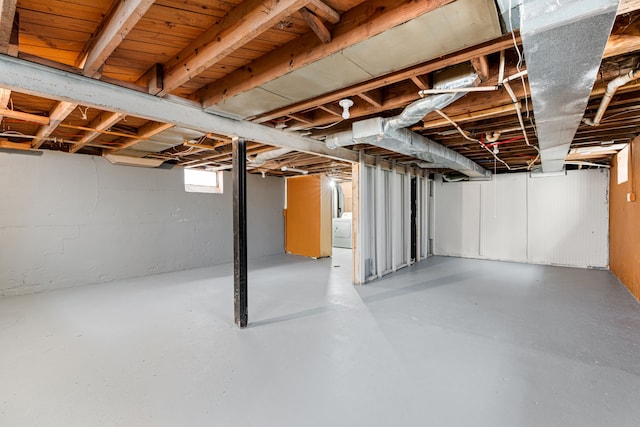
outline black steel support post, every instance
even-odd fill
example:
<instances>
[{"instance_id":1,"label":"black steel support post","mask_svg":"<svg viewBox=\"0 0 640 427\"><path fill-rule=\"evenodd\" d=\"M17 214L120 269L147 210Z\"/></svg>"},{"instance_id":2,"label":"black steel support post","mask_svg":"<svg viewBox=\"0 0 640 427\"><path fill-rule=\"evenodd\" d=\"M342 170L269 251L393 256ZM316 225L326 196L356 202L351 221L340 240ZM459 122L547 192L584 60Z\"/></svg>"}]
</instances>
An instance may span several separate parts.
<instances>
[{"instance_id":1,"label":"black steel support post","mask_svg":"<svg viewBox=\"0 0 640 427\"><path fill-rule=\"evenodd\" d=\"M246 141L242 138L234 137L232 141L233 171L233 224L234 246L234 311L235 322L238 327L243 328L247 327L248 323L247 269L247 232L246 219L247 215L246 192Z\"/></svg>"}]
</instances>

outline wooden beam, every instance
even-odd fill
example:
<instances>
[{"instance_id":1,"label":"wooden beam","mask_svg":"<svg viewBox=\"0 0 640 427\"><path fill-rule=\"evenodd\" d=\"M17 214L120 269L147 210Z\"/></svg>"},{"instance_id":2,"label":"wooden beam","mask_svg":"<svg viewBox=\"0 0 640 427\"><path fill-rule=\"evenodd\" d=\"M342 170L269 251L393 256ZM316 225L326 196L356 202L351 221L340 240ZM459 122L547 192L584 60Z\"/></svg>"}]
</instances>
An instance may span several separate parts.
<instances>
[{"instance_id":1,"label":"wooden beam","mask_svg":"<svg viewBox=\"0 0 640 427\"><path fill-rule=\"evenodd\" d=\"M361 93L382 87L441 69L450 66L459 64L481 55L486 55L513 47L513 40L510 34L494 40L469 48L402 70L395 72L324 95L275 110L257 117L254 121L260 123L300 111L335 102L343 98L351 96L355 93ZM517 42L522 42L518 35Z\"/></svg>"},{"instance_id":2,"label":"wooden beam","mask_svg":"<svg viewBox=\"0 0 640 427\"><path fill-rule=\"evenodd\" d=\"M104 112L99 115L90 123L89 127L96 130L86 132L74 145L70 147L70 152L72 153L76 152L90 142L96 139L101 133L99 132L107 129L119 122L126 115L121 113L108 112Z\"/></svg>"},{"instance_id":3,"label":"wooden beam","mask_svg":"<svg viewBox=\"0 0 640 427\"><path fill-rule=\"evenodd\" d=\"M198 93L204 107L208 108L228 98L256 87L303 67L410 20L450 3L452 0L375 0L362 3L343 14L341 22L332 29L333 40L329 43L323 45L313 33L302 36L286 44L270 53L235 71L202 89Z\"/></svg>"},{"instance_id":4,"label":"wooden beam","mask_svg":"<svg viewBox=\"0 0 640 427\"><path fill-rule=\"evenodd\" d=\"M42 125L46 125L49 124L49 119L48 117L16 111L6 108L0 108L0 116L2 116L24 121L35 123Z\"/></svg>"},{"instance_id":5,"label":"wooden beam","mask_svg":"<svg viewBox=\"0 0 640 427\"><path fill-rule=\"evenodd\" d=\"M7 51L7 54L15 57L18 56L19 52L19 13L15 13L12 29L10 37L9 44Z\"/></svg>"},{"instance_id":6,"label":"wooden beam","mask_svg":"<svg viewBox=\"0 0 640 427\"><path fill-rule=\"evenodd\" d=\"M205 112L202 108L180 101L162 98L70 73L0 54L0 86L10 90L30 95L74 103L102 110L107 110L155 121L172 124L206 133L213 132L230 137L234 135L242 136L249 140L332 158L353 162L358 162L358 154L352 150L341 148L329 149L320 141L243 120L236 120Z\"/></svg>"},{"instance_id":7,"label":"wooden beam","mask_svg":"<svg viewBox=\"0 0 640 427\"><path fill-rule=\"evenodd\" d=\"M393 109L402 108L411 102L420 98L417 92L407 92L407 93L388 99L382 105L364 104L365 105L351 107L350 112L351 119L355 119L357 118L380 113L387 110ZM317 119L310 123L287 127L289 131L303 130L308 128L326 125L337 122L333 116L328 115Z\"/></svg>"},{"instance_id":8,"label":"wooden beam","mask_svg":"<svg viewBox=\"0 0 640 427\"><path fill-rule=\"evenodd\" d=\"M108 151L106 154L112 154L122 150L126 149L166 130L175 126L173 124L167 123L150 122L142 126L138 131L136 137L125 140L125 142L119 146Z\"/></svg>"},{"instance_id":9,"label":"wooden beam","mask_svg":"<svg viewBox=\"0 0 640 427\"><path fill-rule=\"evenodd\" d=\"M11 91L7 89L0 88L0 108L5 109L6 109L8 105L11 98ZM2 121L3 117L0 113L0 124Z\"/></svg>"},{"instance_id":10,"label":"wooden beam","mask_svg":"<svg viewBox=\"0 0 640 427\"><path fill-rule=\"evenodd\" d=\"M83 52L78 65L83 69L83 74L90 77L95 77L101 74L101 68L108 58L135 26L154 2L154 0L120 0L118 4L109 16L98 33L90 42Z\"/></svg>"},{"instance_id":11,"label":"wooden beam","mask_svg":"<svg viewBox=\"0 0 640 427\"><path fill-rule=\"evenodd\" d=\"M428 78L424 78L423 76L416 76L418 75L410 77L410 80L421 90L426 90L431 88L431 86L428 81Z\"/></svg>"},{"instance_id":12,"label":"wooden beam","mask_svg":"<svg viewBox=\"0 0 640 427\"><path fill-rule=\"evenodd\" d=\"M331 33L317 16L311 12L306 8L301 8L300 12L302 16L305 20L311 29L318 37L323 44L331 43Z\"/></svg>"},{"instance_id":13,"label":"wooden beam","mask_svg":"<svg viewBox=\"0 0 640 427\"><path fill-rule=\"evenodd\" d=\"M488 57L485 55L479 56L470 60L471 63L475 71L482 82L486 82L489 78L489 66Z\"/></svg>"},{"instance_id":14,"label":"wooden beam","mask_svg":"<svg viewBox=\"0 0 640 427\"><path fill-rule=\"evenodd\" d=\"M13 30L14 20L16 13L16 8L17 0L0 0L0 54L9 54L11 39Z\"/></svg>"},{"instance_id":15,"label":"wooden beam","mask_svg":"<svg viewBox=\"0 0 640 427\"><path fill-rule=\"evenodd\" d=\"M302 8L310 0L246 0L235 8L217 24L211 27L204 33L185 48L170 61L165 64L164 87L158 94L164 95L169 93L191 79L205 71L219 61L272 27L287 16Z\"/></svg>"},{"instance_id":16,"label":"wooden beam","mask_svg":"<svg viewBox=\"0 0 640 427\"><path fill-rule=\"evenodd\" d=\"M38 149L59 125L77 106L77 104L63 101L57 104L49 114L49 124L39 128L36 134L36 138L32 142L32 147Z\"/></svg>"},{"instance_id":17,"label":"wooden beam","mask_svg":"<svg viewBox=\"0 0 640 427\"><path fill-rule=\"evenodd\" d=\"M474 111L450 117L455 122L458 124L482 119L493 118L502 116L514 113L516 109L514 103L504 105L479 111ZM416 126L417 129L426 129L444 126L449 126L451 125L449 121L445 119L438 119L426 121L421 125Z\"/></svg>"},{"instance_id":18,"label":"wooden beam","mask_svg":"<svg viewBox=\"0 0 640 427\"><path fill-rule=\"evenodd\" d=\"M319 105L318 108L331 114L335 116L340 117L342 116L342 110L339 108L335 107L331 105Z\"/></svg>"},{"instance_id":19,"label":"wooden beam","mask_svg":"<svg viewBox=\"0 0 640 427\"><path fill-rule=\"evenodd\" d=\"M313 119L305 116L306 115L301 114L297 113L299 114L292 114L287 117L289 117L300 122L309 124L313 123Z\"/></svg>"},{"instance_id":20,"label":"wooden beam","mask_svg":"<svg viewBox=\"0 0 640 427\"><path fill-rule=\"evenodd\" d=\"M357 96L375 107L382 107L384 103L383 98L382 90L378 89L379 90L374 90L367 92L362 92L357 94Z\"/></svg>"},{"instance_id":21,"label":"wooden beam","mask_svg":"<svg viewBox=\"0 0 640 427\"><path fill-rule=\"evenodd\" d=\"M618 15L635 11L635 10L640 9L640 0L621 0L617 11L617 15Z\"/></svg>"},{"instance_id":22,"label":"wooden beam","mask_svg":"<svg viewBox=\"0 0 640 427\"><path fill-rule=\"evenodd\" d=\"M136 84L147 88L147 93L156 94L162 91L163 87L164 72L164 68L162 64L154 64L145 74L136 81Z\"/></svg>"},{"instance_id":23,"label":"wooden beam","mask_svg":"<svg viewBox=\"0 0 640 427\"><path fill-rule=\"evenodd\" d=\"M340 14L336 11L320 0L311 0L309 4L305 7L308 9L320 18L332 24L337 24L340 20Z\"/></svg>"}]
</instances>

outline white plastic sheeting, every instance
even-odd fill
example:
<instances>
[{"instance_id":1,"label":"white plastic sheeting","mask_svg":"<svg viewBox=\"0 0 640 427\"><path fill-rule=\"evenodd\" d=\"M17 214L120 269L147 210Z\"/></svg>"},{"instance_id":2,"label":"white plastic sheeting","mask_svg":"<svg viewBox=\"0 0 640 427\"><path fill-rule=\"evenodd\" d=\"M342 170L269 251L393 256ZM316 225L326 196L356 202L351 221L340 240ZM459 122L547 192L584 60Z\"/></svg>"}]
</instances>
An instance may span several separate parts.
<instances>
[{"instance_id":1,"label":"white plastic sheeting","mask_svg":"<svg viewBox=\"0 0 640 427\"><path fill-rule=\"evenodd\" d=\"M372 167L361 164L359 180L360 190L360 198L358 231L360 248L356 252L360 262L356 262L356 282L363 283L381 277L427 257L428 253L429 231L428 213L429 209L429 179L419 176L414 176L394 170L385 170L379 165ZM416 259L411 259L411 211L411 178L416 178Z\"/></svg>"},{"instance_id":2,"label":"white plastic sheeting","mask_svg":"<svg viewBox=\"0 0 640 427\"><path fill-rule=\"evenodd\" d=\"M609 172L605 170L577 170L567 172L566 176L531 178L528 173L496 175L491 182L435 183L434 236L434 254L542 264L604 268L608 267L608 194Z\"/></svg>"}]
</instances>

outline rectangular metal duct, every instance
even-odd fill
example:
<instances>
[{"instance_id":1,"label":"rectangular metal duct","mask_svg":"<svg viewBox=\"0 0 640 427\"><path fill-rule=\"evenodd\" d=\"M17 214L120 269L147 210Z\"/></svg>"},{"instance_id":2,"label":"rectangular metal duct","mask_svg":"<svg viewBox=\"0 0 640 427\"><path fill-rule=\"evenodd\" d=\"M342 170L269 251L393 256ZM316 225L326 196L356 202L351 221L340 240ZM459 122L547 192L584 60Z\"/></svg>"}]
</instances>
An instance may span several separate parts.
<instances>
[{"instance_id":1,"label":"rectangular metal duct","mask_svg":"<svg viewBox=\"0 0 640 427\"><path fill-rule=\"evenodd\" d=\"M405 128L395 129L385 126L386 119L378 117L353 123L353 138L356 142L374 145L392 151L414 157L430 163L434 163L457 171L472 178L490 179L491 173L476 163L462 155L430 139L420 135Z\"/></svg>"},{"instance_id":2,"label":"rectangular metal duct","mask_svg":"<svg viewBox=\"0 0 640 427\"><path fill-rule=\"evenodd\" d=\"M543 172L554 172L562 169L571 143L583 116L593 86L595 82L605 47L614 22L619 0L529 0L523 2L520 29L523 43L542 162Z\"/></svg>"}]
</instances>

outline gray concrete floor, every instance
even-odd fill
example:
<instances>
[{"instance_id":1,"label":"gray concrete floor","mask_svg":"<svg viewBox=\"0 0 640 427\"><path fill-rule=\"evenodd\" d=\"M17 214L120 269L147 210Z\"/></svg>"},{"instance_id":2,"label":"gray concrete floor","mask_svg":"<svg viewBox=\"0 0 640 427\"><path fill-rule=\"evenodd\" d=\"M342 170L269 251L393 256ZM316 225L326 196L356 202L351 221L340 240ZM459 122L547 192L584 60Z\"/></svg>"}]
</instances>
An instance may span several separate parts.
<instances>
[{"instance_id":1,"label":"gray concrete floor","mask_svg":"<svg viewBox=\"0 0 640 427\"><path fill-rule=\"evenodd\" d=\"M26 296L0 298L0 426L499 426L640 426L640 306L609 272L437 257L365 286L352 287L349 252L337 250L333 259L314 260L282 255L253 261L250 274L250 328L242 331L233 327L231 265L221 266Z\"/></svg>"}]
</instances>

